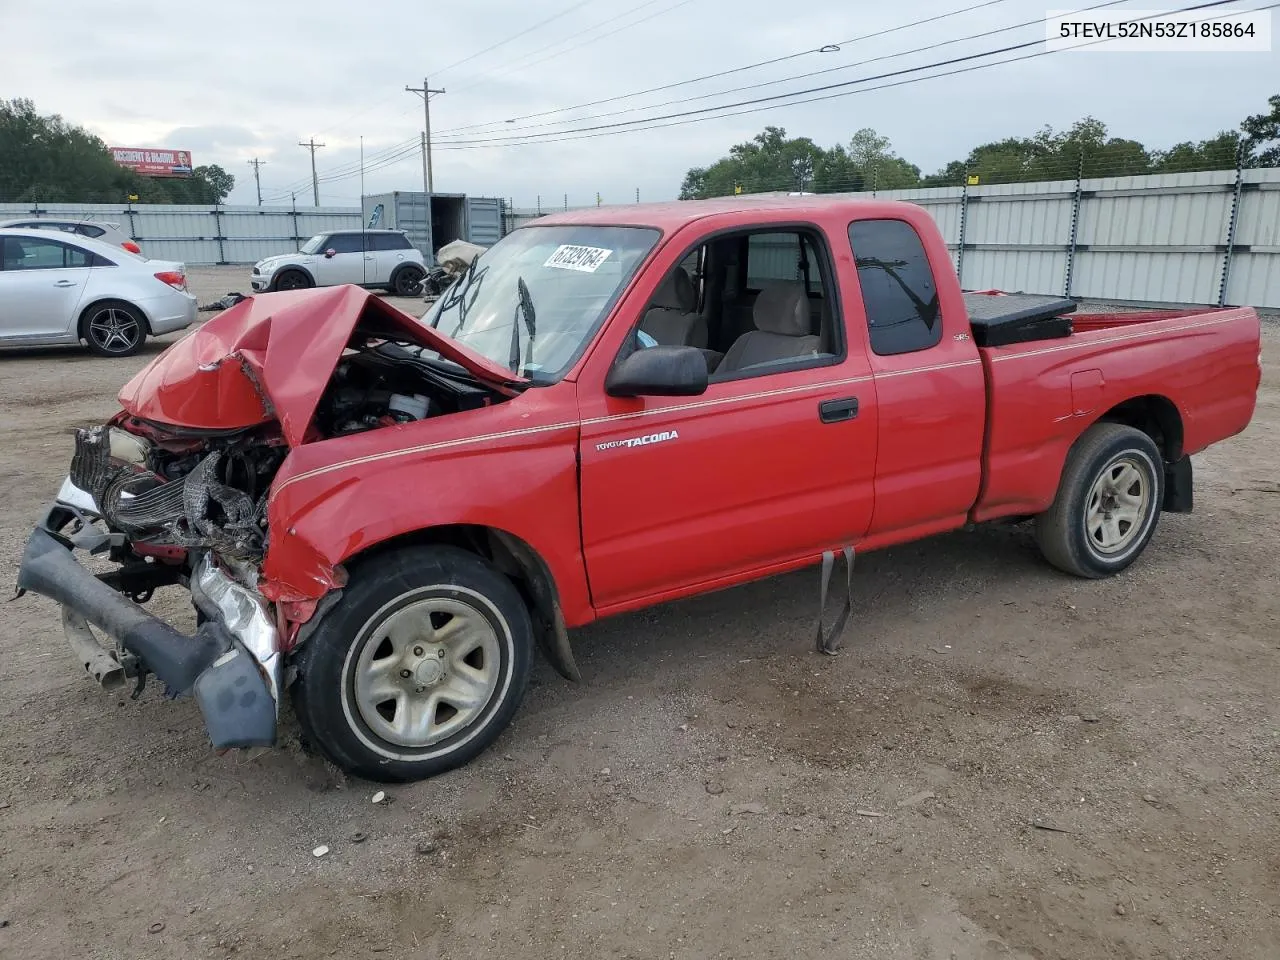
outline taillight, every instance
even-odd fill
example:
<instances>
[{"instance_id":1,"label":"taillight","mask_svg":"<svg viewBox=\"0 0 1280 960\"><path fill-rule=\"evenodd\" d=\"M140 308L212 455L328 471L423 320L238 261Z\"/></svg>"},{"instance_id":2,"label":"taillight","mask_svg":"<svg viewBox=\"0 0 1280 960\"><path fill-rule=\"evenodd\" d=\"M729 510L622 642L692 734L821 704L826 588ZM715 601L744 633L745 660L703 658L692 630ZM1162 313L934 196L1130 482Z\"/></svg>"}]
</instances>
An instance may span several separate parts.
<instances>
[{"instance_id":1,"label":"taillight","mask_svg":"<svg viewBox=\"0 0 1280 960\"><path fill-rule=\"evenodd\" d=\"M136 243L130 240L127 240L121 244L122 248L134 254L141 255L141 249Z\"/></svg>"},{"instance_id":2,"label":"taillight","mask_svg":"<svg viewBox=\"0 0 1280 960\"><path fill-rule=\"evenodd\" d=\"M187 287L187 281L184 273L173 271L164 271L153 274L157 279L180 291L186 291Z\"/></svg>"}]
</instances>

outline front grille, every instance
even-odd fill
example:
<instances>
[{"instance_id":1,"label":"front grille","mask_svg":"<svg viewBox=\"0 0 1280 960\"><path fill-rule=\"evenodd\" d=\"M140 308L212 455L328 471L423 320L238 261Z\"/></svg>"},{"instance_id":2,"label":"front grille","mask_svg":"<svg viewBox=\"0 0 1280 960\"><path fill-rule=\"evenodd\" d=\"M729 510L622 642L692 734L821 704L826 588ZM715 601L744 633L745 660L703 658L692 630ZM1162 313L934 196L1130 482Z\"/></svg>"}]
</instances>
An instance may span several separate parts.
<instances>
[{"instance_id":1,"label":"front grille","mask_svg":"<svg viewBox=\"0 0 1280 960\"><path fill-rule=\"evenodd\" d=\"M111 478L118 468L110 463L110 440L107 426L76 430L75 447L69 473L71 482L94 497L95 502L100 502L100 498Z\"/></svg>"}]
</instances>

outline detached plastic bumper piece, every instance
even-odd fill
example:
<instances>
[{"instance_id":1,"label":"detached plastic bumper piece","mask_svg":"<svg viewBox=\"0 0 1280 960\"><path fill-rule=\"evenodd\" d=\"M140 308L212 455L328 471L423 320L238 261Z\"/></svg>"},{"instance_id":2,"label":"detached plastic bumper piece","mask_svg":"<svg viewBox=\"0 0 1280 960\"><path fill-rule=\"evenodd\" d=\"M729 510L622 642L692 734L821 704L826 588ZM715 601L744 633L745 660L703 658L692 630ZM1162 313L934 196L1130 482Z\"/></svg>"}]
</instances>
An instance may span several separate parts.
<instances>
[{"instance_id":1,"label":"detached plastic bumper piece","mask_svg":"<svg viewBox=\"0 0 1280 960\"><path fill-rule=\"evenodd\" d=\"M190 692L195 696L215 748L270 746L275 744L277 719L276 685L239 638L232 633L217 607L205 603L201 609L209 617L193 635L185 635L94 575L75 558L72 544L57 533L49 520L66 511L55 505L33 531L27 543L17 581L19 595L28 590L50 598L64 607L64 623L89 623L114 640L166 685L166 696L177 697ZM85 630L68 630L68 641L85 667ZM115 658L115 651L102 648L103 656Z\"/></svg>"}]
</instances>

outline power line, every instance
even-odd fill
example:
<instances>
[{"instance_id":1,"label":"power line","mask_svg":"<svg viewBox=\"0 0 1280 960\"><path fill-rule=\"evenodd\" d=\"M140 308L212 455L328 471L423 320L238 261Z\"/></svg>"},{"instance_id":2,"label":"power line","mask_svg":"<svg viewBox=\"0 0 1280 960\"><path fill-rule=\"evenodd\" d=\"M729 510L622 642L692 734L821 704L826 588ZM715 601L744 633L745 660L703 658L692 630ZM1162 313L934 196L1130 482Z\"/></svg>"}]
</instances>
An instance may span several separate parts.
<instances>
[{"instance_id":1,"label":"power line","mask_svg":"<svg viewBox=\"0 0 1280 960\"><path fill-rule=\"evenodd\" d=\"M602 104L631 98L645 94L692 84L705 80L758 68L813 53L827 50L862 40L870 39L955 16L960 14L1006 2L1008 0L985 0L979 3L945 13L841 41L837 44L828 44L821 48L801 52L700 77L668 84L629 94L620 95L588 103L519 117L513 119L527 119L559 112L565 112L582 107ZM659 0L646 0L646 2L630 8L616 16L556 42L533 51L525 56L532 56L550 47L554 47L616 21L653 4ZM354 176L358 174L359 168L356 163L347 163L322 172L321 182L343 179L343 175ZM395 163L404 157L397 152L412 144L419 143L419 138L415 137L384 149L381 153L370 156L370 164L384 156L396 153ZM635 21L607 34L592 38L576 46L581 46L637 25L674 8L668 7L640 20ZM447 129L446 133L476 128L503 122L491 121L483 124L472 124L467 126ZM303 178L282 188L283 192L278 199L288 197L290 189L299 187L307 181ZM520 63L512 65L514 70L520 68ZM683 0L676 7L691 0ZM1124 2L1124 0L1115 0L1115 2ZM528 32L537 27L530 27ZM458 66L457 62L450 66ZM659 105L651 105L652 108Z\"/></svg>"},{"instance_id":2,"label":"power line","mask_svg":"<svg viewBox=\"0 0 1280 960\"><path fill-rule=\"evenodd\" d=\"M838 52L839 48L852 43L883 36L906 29L923 25L1008 1L1004 0L984 0L978 3L945 13L830 44L689 79L665 84L630 93L515 117L504 121L490 121L443 130L444 134L537 118L557 113L597 106L668 90L730 75L757 69L816 53Z\"/></svg>"},{"instance_id":3,"label":"power line","mask_svg":"<svg viewBox=\"0 0 1280 960\"><path fill-rule=\"evenodd\" d=\"M434 71L437 76L445 72L470 61L537 30L546 25L586 5L594 0L582 0L567 8L525 29L479 51Z\"/></svg>"},{"instance_id":4,"label":"power line","mask_svg":"<svg viewBox=\"0 0 1280 960\"><path fill-rule=\"evenodd\" d=\"M704 100L739 92L767 87L802 79L848 70L878 62L896 59L958 43L990 36L1045 22L1049 18L1045 17L938 42L891 54L887 54L848 64L695 96L675 99L658 103L621 109L574 120L550 121L543 123L511 128L514 131L560 126L585 120L596 120L631 113ZM1075 11L1081 13L1125 3L1130 0L1106 0L1101 3ZM442 137L442 142L450 142L447 137Z\"/></svg>"},{"instance_id":5,"label":"power line","mask_svg":"<svg viewBox=\"0 0 1280 960\"><path fill-rule=\"evenodd\" d=\"M988 68L1056 53L1061 50L1044 50L991 62L974 64L953 70L850 90L844 88L878 79L900 75L1018 50L1041 43L1034 41L864 78L771 96L667 115L573 130L551 131L546 134L523 137L483 139L455 142L436 148L444 150L483 149L492 146L520 146L573 141L683 125L704 119L703 114L745 106L749 108L721 113L712 119L722 119L755 113L770 109L819 102ZM1224 5L1235 0L1215 0L1208 2L1137 18L1133 22ZM389 166L412 154L411 140L401 154L386 157L383 163L373 167ZM782 104L776 101L834 89L841 91ZM1280 6L1278 2L1248 11L1233 11L1222 16L1272 9ZM1076 45L1073 50L1105 41L1101 39ZM345 176L329 176L325 181L345 179Z\"/></svg>"},{"instance_id":6,"label":"power line","mask_svg":"<svg viewBox=\"0 0 1280 960\"><path fill-rule=\"evenodd\" d=\"M644 0L646 1L615 16L555 42L532 51L503 69L460 87L456 92L461 92L474 87L489 79L499 77L534 66L547 60L614 35L623 31L639 25L694 1L692 0L680 0L649 15L610 31L558 50L540 59L528 61L529 58L614 22L640 10L651 6L660 0Z\"/></svg>"},{"instance_id":7,"label":"power line","mask_svg":"<svg viewBox=\"0 0 1280 960\"><path fill-rule=\"evenodd\" d=\"M439 148L443 150L481 149L491 146L521 146L579 140L630 132L671 127L699 121L707 113L746 105L752 108L717 115L713 120L755 113L778 107L793 106L834 99L859 93L905 85L923 80L945 77L1062 52L1058 49L1045 50L993 62L977 64L924 77L916 77L856 90L848 90L781 104L773 102L815 92L842 88L876 79L933 68L1039 45L1038 40L962 57L865 78L772 96L661 116L518 138L499 138L457 142ZM1133 22L1223 5L1236 0L1214 0L1209 2L1174 10L1163 11L1140 18ZM1072 50L1107 41L1103 38L1075 45ZM1280 2L1246 11L1231 12L1253 12L1272 9ZM654 121L695 116L697 119L676 119L670 123L658 123ZM766 107L753 106L762 103L771 103Z\"/></svg>"}]
</instances>

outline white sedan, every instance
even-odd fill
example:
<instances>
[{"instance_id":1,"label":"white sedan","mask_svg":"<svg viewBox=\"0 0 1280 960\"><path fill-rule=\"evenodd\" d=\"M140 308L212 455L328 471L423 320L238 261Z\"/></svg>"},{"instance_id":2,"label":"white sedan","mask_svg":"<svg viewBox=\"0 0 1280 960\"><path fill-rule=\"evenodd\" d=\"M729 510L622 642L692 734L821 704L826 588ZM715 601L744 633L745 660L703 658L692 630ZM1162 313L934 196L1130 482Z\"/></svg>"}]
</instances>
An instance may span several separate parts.
<instances>
[{"instance_id":1,"label":"white sedan","mask_svg":"<svg viewBox=\"0 0 1280 960\"><path fill-rule=\"evenodd\" d=\"M197 299L188 292L185 263L145 259L98 240L37 229L0 229L0 346L28 346L85 343L99 356L120 357L136 354L148 336L164 334L188 327L197 320Z\"/></svg>"}]
</instances>

